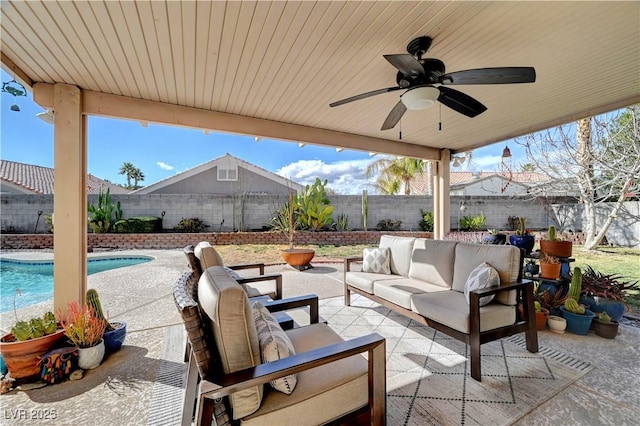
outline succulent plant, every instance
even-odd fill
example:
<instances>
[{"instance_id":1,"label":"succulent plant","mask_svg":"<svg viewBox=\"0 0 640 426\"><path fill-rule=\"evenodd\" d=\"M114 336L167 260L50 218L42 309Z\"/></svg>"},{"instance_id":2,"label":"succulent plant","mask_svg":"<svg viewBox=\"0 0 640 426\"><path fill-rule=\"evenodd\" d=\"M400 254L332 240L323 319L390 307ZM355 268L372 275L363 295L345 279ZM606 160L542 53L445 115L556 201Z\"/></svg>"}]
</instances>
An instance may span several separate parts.
<instances>
[{"instance_id":1,"label":"succulent plant","mask_svg":"<svg viewBox=\"0 0 640 426\"><path fill-rule=\"evenodd\" d=\"M556 229L554 225L550 225L548 231L548 240L553 241L557 241L556 233Z\"/></svg>"},{"instance_id":2,"label":"succulent plant","mask_svg":"<svg viewBox=\"0 0 640 426\"><path fill-rule=\"evenodd\" d=\"M605 323L611 323L611 318L609 314L605 311L601 313L600 312L599 318L600 322Z\"/></svg>"},{"instance_id":3,"label":"succulent plant","mask_svg":"<svg viewBox=\"0 0 640 426\"><path fill-rule=\"evenodd\" d=\"M638 281L623 281L623 276L618 274L605 274L595 271L591 266L587 265L585 273L583 274L581 294L587 296L600 297L620 301L626 304L624 299L628 290L640 290L640 285Z\"/></svg>"},{"instance_id":4,"label":"succulent plant","mask_svg":"<svg viewBox=\"0 0 640 426\"><path fill-rule=\"evenodd\" d=\"M88 305L93 308L96 317L105 323L105 331L110 331L115 330L104 315L99 297L97 291L94 289L87 290L85 298Z\"/></svg>"},{"instance_id":5,"label":"succulent plant","mask_svg":"<svg viewBox=\"0 0 640 426\"><path fill-rule=\"evenodd\" d=\"M579 300L582 289L582 280L583 282L582 272L579 267L574 267L573 273L570 286L568 295L572 298L577 301Z\"/></svg>"},{"instance_id":6,"label":"succulent plant","mask_svg":"<svg viewBox=\"0 0 640 426\"><path fill-rule=\"evenodd\" d=\"M15 325L12 327L11 332L17 341L23 341L45 336L56 332L57 328L57 323L55 317L52 312L47 312L40 318L36 317L26 321L17 321Z\"/></svg>"}]
</instances>

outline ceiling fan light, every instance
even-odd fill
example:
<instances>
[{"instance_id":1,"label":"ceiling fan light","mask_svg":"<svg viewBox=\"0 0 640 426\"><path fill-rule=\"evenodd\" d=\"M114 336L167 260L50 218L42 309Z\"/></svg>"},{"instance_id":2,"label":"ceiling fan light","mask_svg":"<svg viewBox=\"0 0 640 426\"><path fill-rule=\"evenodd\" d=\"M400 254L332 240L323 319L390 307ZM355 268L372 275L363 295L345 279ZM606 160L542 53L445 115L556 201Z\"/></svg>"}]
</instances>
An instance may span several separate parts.
<instances>
[{"instance_id":1,"label":"ceiling fan light","mask_svg":"<svg viewBox=\"0 0 640 426\"><path fill-rule=\"evenodd\" d=\"M420 87L410 90L402 95L402 101L408 110L423 110L429 108L435 103L441 93L437 88L430 86L425 87Z\"/></svg>"}]
</instances>

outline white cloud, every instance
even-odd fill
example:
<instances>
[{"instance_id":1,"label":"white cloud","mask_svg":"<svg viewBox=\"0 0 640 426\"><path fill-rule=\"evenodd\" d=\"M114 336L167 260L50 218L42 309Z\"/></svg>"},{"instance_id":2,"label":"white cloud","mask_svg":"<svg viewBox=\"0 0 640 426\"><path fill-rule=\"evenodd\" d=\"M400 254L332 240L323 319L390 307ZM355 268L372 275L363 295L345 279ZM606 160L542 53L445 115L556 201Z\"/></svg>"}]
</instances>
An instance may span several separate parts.
<instances>
[{"instance_id":1,"label":"white cloud","mask_svg":"<svg viewBox=\"0 0 640 426\"><path fill-rule=\"evenodd\" d=\"M327 164L320 160L301 160L287 165L276 171L276 174L283 176L303 185L311 184L315 181L316 177L323 181L327 178L328 182L327 187L340 194L360 194L363 189L372 189L367 184L366 169L372 160L367 159L363 160L341 161Z\"/></svg>"},{"instance_id":2,"label":"white cloud","mask_svg":"<svg viewBox=\"0 0 640 426\"><path fill-rule=\"evenodd\" d=\"M166 170L168 170L169 171L174 169L174 166L172 166L163 162L159 161L156 163L161 169Z\"/></svg>"}]
</instances>

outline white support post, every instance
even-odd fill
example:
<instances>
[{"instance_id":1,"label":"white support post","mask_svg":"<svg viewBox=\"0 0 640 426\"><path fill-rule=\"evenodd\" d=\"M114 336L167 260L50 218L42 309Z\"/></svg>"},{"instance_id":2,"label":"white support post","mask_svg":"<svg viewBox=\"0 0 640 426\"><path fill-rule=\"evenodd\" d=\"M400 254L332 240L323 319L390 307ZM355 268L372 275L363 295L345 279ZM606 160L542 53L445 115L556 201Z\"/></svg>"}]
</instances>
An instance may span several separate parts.
<instances>
[{"instance_id":1,"label":"white support post","mask_svg":"<svg viewBox=\"0 0 640 426\"><path fill-rule=\"evenodd\" d=\"M55 215L54 240L54 310L65 310L69 302L83 302L86 289L87 263L87 190L86 179L87 173L86 118L82 113L82 92L78 87L64 84L54 84L54 107L55 113L54 136L54 211Z\"/></svg>"}]
</instances>

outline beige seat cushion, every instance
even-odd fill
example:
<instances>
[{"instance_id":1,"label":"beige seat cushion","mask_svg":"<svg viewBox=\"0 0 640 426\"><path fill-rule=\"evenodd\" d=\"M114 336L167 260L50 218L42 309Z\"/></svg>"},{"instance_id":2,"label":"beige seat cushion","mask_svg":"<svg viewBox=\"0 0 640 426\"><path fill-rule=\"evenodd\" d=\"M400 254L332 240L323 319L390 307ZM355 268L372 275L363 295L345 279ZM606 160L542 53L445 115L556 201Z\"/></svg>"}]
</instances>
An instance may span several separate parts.
<instances>
[{"instance_id":1,"label":"beige seat cushion","mask_svg":"<svg viewBox=\"0 0 640 426\"><path fill-rule=\"evenodd\" d=\"M237 282L230 277L222 266L214 266L205 270L200 278L198 286L198 297L201 308L205 313L208 321L214 334L215 341L224 373L229 373L258 365L261 361L257 332L247 294ZM258 409L262 400L263 386L261 385L250 389L234 393L230 397L233 413L233 417L237 419L249 415Z\"/></svg>"},{"instance_id":2,"label":"beige seat cushion","mask_svg":"<svg viewBox=\"0 0 640 426\"><path fill-rule=\"evenodd\" d=\"M374 283L378 281L401 279L403 277L396 275L391 275L370 273L357 271L350 271L345 274L345 283L362 290L368 293L373 294Z\"/></svg>"},{"instance_id":3,"label":"beige seat cushion","mask_svg":"<svg viewBox=\"0 0 640 426\"><path fill-rule=\"evenodd\" d=\"M411 309L411 298L416 294L428 292L449 292L449 289L436 285L425 282L421 280L409 278L400 278L400 279L375 282L373 289L374 294L382 298L407 309Z\"/></svg>"},{"instance_id":4,"label":"beige seat cushion","mask_svg":"<svg viewBox=\"0 0 640 426\"><path fill-rule=\"evenodd\" d=\"M453 277L455 249L457 242L453 241L432 240L420 238L415 240L413 248L410 267L408 277L425 281L442 287L451 288Z\"/></svg>"},{"instance_id":5,"label":"beige seat cushion","mask_svg":"<svg viewBox=\"0 0 640 426\"><path fill-rule=\"evenodd\" d=\"M205 241L198 243L194 249L194 254L199 261L203 271L212 266L224 266L222 258L219 254L215 249L209 242Z\"/></svg>"},{"instance_id":6,"label":"beige seat cushion","mask_svg":"<svg viewBox=\"0 0 640 426\"><path fill-rule=\"evenodd\" d=\"M297 378L297 386L290 396L267 388L260 409L242 420L242 424L253 425L315 425L327 422L367 405L368 401L368 385L367 362L363 356L357 355L338 361L298 373ZM300 354L310 350L341 342L341 338L325 324L321 323L286 331L294 346L296 353Z\"/></svg>"},{"instance_id":7,"label":"beige seat cushion","mask_svg":"<svg viewBox=\"0 0 640 426\"><path fill-rule=\"evenodd\" d=\"M463 243L457 243L455 250L455 260L453 280L453 289L459 292L464 292L465 284L469 276L473 269L483 262L490 264L498 273L500 277L500 284L504 285L517 282L520 264L520 250L514 246L486 245ZM503 304L516 305L516 291L498 293L495 298Z\"/></svg>"},{"instance_id":8,"label":"beige seat cushion","mask_svg":"<svg viewBox=\"0 0 640 426\"><path fill-rule=\"evenodd\" d=\"M415 238L409 237L401 237L389 235L382 235L380 239L379 247L388 247L391 253L390 260L390 267L393 274L408 276L411 259L411 255Z\"/></svg>"},{"instance_id":9,"label":"beige seat cushion","mask_svg":"<svg viewBox=\"0 0 640 426\"><path fill-rule=\"evenodd\" d=\"M417 294L412 297L411 310L445 325L467 334L470 332L470 307L466 300L464 293L451 290L450 291ZM480 328L482 332L505 326L514 324L516 319L515 306L499 304L494 302L480 308Z\"/></svg>"}]
</instances>

